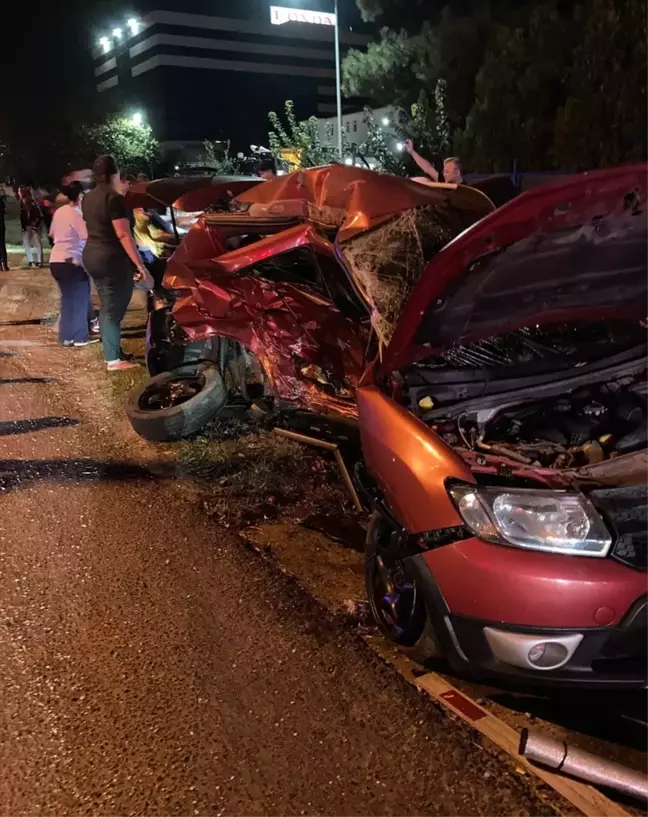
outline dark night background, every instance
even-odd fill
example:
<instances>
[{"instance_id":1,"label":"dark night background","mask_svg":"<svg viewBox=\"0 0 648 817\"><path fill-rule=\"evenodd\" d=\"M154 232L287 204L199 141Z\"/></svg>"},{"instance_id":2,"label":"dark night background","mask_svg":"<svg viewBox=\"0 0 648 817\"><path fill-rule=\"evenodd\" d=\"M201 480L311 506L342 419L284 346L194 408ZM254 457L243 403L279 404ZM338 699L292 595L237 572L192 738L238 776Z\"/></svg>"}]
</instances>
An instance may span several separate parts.
<instances>
[{"instance_id":1,"label":"dark night background","mask_svg":"<svg viewBox=\"0 0 648 817\"><path fill-rule=\"evenodd\" d=\"M368 100L377 106L395 104L408 113L414 104L422 115L420 129L407 131L429 155L459 153L467 169L482 172L509 172L514 160L521 171L579 170L645 160L647 152L647 25L645 0L339 0L341 26L372 32L362 21L358 7L374 18L373 32L386 27L366 53L356 53L343 64L344 84L351 100ZM266 143L269 108L281 110L284 100L293 99L298 117L315 112L306 108L313 94L300 77L257 74L256 79L226 80L217 72L187 74L159 71L131 89L118 87L111 96L96 93L91 55L92 44L119 23L155 8L268 21L270 0L122 0L27 0L3 9L5 35L2 50L2 88L0 96L0 177L12 172L24 179L52 181L71 158L71 144L80 126L142 105L155 131L156 107L168 109L165 139L232 139L234 150L244 149L243 142ZM280 0L280 4L331 12L334 0ZM157 95L146 92L153 81L158 81ZM442 82L442 105L435 98Z\"/></svg>"},{"instance_id":2,"label":"dark night background","mask_svg":"<svg viewBox=\"0 0 648 817\"><path fill-rule=\"evenodd\" d=\"M30 166L29 176L46 173L48 168L60 165L60 156L75 124L96 121L107 112L101 109L105 102L95 90L91 48L101 35L131 16L138 16L154 9L166 9L188 13L219 15L269 21L269 7L275 0L139 0L67 0L34 0L12 5L12 33L5 41L2 51L2 68L3 84L0 107L0 141L12 146L15 166ZM309 0L305 3L298 0L277 0L278 4L326 11L332 11L332 0ZM345 25L362 26L360 14L353 0L340 0ZM247 93L245 104L253 107L268 107L260 93L257 100ZM203 134L204 138L220 138L223 133L223 123L214 121L214 132ZM285 86L285 99L291 98L291 77L280 77ZM218 78L213 75L213 95L218 98ZM204 103L210 105L207 94Z\"/></svg>"}]
</instances>

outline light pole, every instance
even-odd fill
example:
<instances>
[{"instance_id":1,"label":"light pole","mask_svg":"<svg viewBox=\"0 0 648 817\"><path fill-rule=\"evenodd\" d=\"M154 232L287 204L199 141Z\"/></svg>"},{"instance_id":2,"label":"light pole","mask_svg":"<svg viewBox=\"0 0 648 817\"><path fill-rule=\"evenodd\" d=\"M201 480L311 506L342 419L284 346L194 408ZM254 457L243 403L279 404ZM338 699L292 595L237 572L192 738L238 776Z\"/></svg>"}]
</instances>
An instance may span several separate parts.
<instances>
[{"instance_id":1,"label":"light pole","mask_svg":"<svg viewBox=\"0 0 648 817\"><path fill-rule=\"evenodd\" d=\"M335 52L336 74L336 90L337 112L337 130L338 152L340 160L343 160L342 132L342 113L341 90L341 77L339 19L338 8L338 0L334 0L335 28L334 37L335 35Z\"/></svg>"}]
</instances>

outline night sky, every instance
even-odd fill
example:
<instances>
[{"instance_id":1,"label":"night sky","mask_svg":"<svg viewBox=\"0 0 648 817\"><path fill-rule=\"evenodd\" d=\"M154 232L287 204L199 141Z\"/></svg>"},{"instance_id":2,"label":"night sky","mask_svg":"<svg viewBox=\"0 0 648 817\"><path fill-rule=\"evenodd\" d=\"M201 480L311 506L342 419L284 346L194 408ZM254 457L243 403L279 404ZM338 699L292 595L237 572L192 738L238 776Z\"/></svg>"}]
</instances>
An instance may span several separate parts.
<instances>
[{"instance_id":1,"label":"night sky","mask_svg":"<svg viewBox=\"0 0 648 817\"><path fill-rule=\"evenodd\" d=\"M268 8L272 3L319 10L332 10L332 0L217 0L125 0L122 7L119 0L17 0L12 6L12 13L15 17L9 37L5 35L2 51L3 69L2 114L26 117L40 127L47 115L55 115L61 109L68 110L76 104L87 104L87 94L94 88L89 47L103 33L129 17L162 8L179 11L265 20L269 18ZM354 0L339 0L343 15L354 25L359 25L360 19Z\"/></svg>"},{"instance_id":2,"label":"night sky","mask_svg":"<svg viewBox=\"0 0 648 817\"><path fill-rule=\"evenodd\" d=\"M332 10L333 0L201 0L124 0L123 7L118 0L19 0L11 5L13 18L9 36L5 35L1 52L2 83L0 95L0 139L39 158L39 166L44 168L56 162L57 147L68 139L72 129L81 122L100 121L105 115L94 82L91 48L100 36L132 16L137 16L153 9L159 9L267 20L271 3L320 10ZM361 23L355 0L339 0L343 19L355 27ZM291 79L286 77L286 99L291 98Z\"/></svg>"}]
</instances>

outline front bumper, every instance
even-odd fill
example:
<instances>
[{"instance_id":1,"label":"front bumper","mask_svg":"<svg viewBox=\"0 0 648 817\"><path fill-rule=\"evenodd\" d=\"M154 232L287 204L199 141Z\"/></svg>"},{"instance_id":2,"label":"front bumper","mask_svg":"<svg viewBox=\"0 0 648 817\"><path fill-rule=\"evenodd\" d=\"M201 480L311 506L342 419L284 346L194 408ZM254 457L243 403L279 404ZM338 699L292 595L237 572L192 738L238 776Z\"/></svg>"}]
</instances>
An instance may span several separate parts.
<instances>
[{"instance_id":1,"label":"front bumper","mask_svg":"<svg viewBox=\"0 0 648 817\"><path fill-rule=\"evenodd\" d=\"M455 671L482 679L492 679L501 684L507 681L531 688L551 687L580 688L645 688L648 683L648 597L644 595L638 598L616 626L596 627L538 627L477 618L452 612L423 554L407 560L418 588L423 592L429 613L448 662ZM564 645L566 658L556 669L534 666L528 659L529 652L535 644Z\"/></svg>"}]
</instances>

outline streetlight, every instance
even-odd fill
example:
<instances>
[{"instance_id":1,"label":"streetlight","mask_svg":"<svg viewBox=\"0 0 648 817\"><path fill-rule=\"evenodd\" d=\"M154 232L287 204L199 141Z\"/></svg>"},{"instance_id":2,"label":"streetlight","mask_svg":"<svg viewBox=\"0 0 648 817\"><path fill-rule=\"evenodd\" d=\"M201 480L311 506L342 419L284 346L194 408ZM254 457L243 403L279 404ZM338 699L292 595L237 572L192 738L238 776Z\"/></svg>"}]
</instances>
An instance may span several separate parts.
<instances>
[{"instance_id":1,"label":"streetlight","mask_svg":"<svg viewBox=\"0 0 648 817\"><path fill-rule=\"evenodd\" d=\"M131 119L132 124L139 127L143 125L144 120L143 113L137 111L132 114Z\"/></svg>"},{"instance_id":2,"label":"streetlight","mask_svg":"<svg viewBox=\"0 0 648 817\"><path fill-rule=\"evenodd\" d=\"M111 51L112 44L109 37L103 36L98 40L99 44L102 48L104 54L109 53L110 49Z\"/></svg>"},{"instance_id":3,"label":"streetlight","mask_svg":"<svg viewBox=\"0 0 648 817\"><path fill-rule=\"evenodd\" d=\"M113 28L112 35L116 40L121 41L123 33L121 27Z\"/></svg>"},{"instance_id":4,"label":"streetlight","mask_svg":"<svg viewBox=\"0 0 648 817\"><path fill-rule=\"evenodd\" d=\"M139 31L140 25L139 21L135 18L131 18L127 20L127 25L131 31L131 35L133 36L137 35Z\"/></svg>"},{"instance_id":5,"label":"streetlight","mask_svg":"<svg viewBox=\"0 0 648 817\"><path fill-rule=\"evenodd\" d=\"M382 125L385 127L389 126L390 122L389 118L387 117L383 117L382 120Z\"/></svg>"},{"instance_id":6,"label":"streetlight","mask_svg":"<svg viewBox=\"0 0 648 817\"><path fill-rule=\"evenodd\" d=\"M343 155L342 134L342 113L341 90L341 74L340 51L340 34L338 8L338 0L334 0L335 38L336 85L337 117L338 131L337 135L338 145L338 151L339 157L341 160Z\"/></svg>"},{"instance_id":7,"label":"streetlight","mask_svg":"<svg viewBox=\"0 0 648 817\"><path fill-rule=\"evenodd\" d=\"M296 10L291 7L276 6L270 5L271 24L280 25L292 21L302 23L331 25L330 13L303 10L303 11ZM338 0L334 0L334 13L333 17L335 54L336 87L337 109L337 143L339 159L343 161L342 132L341 72L340 53L340 28L339 23Z\"/></svg>"}]
</instances>

